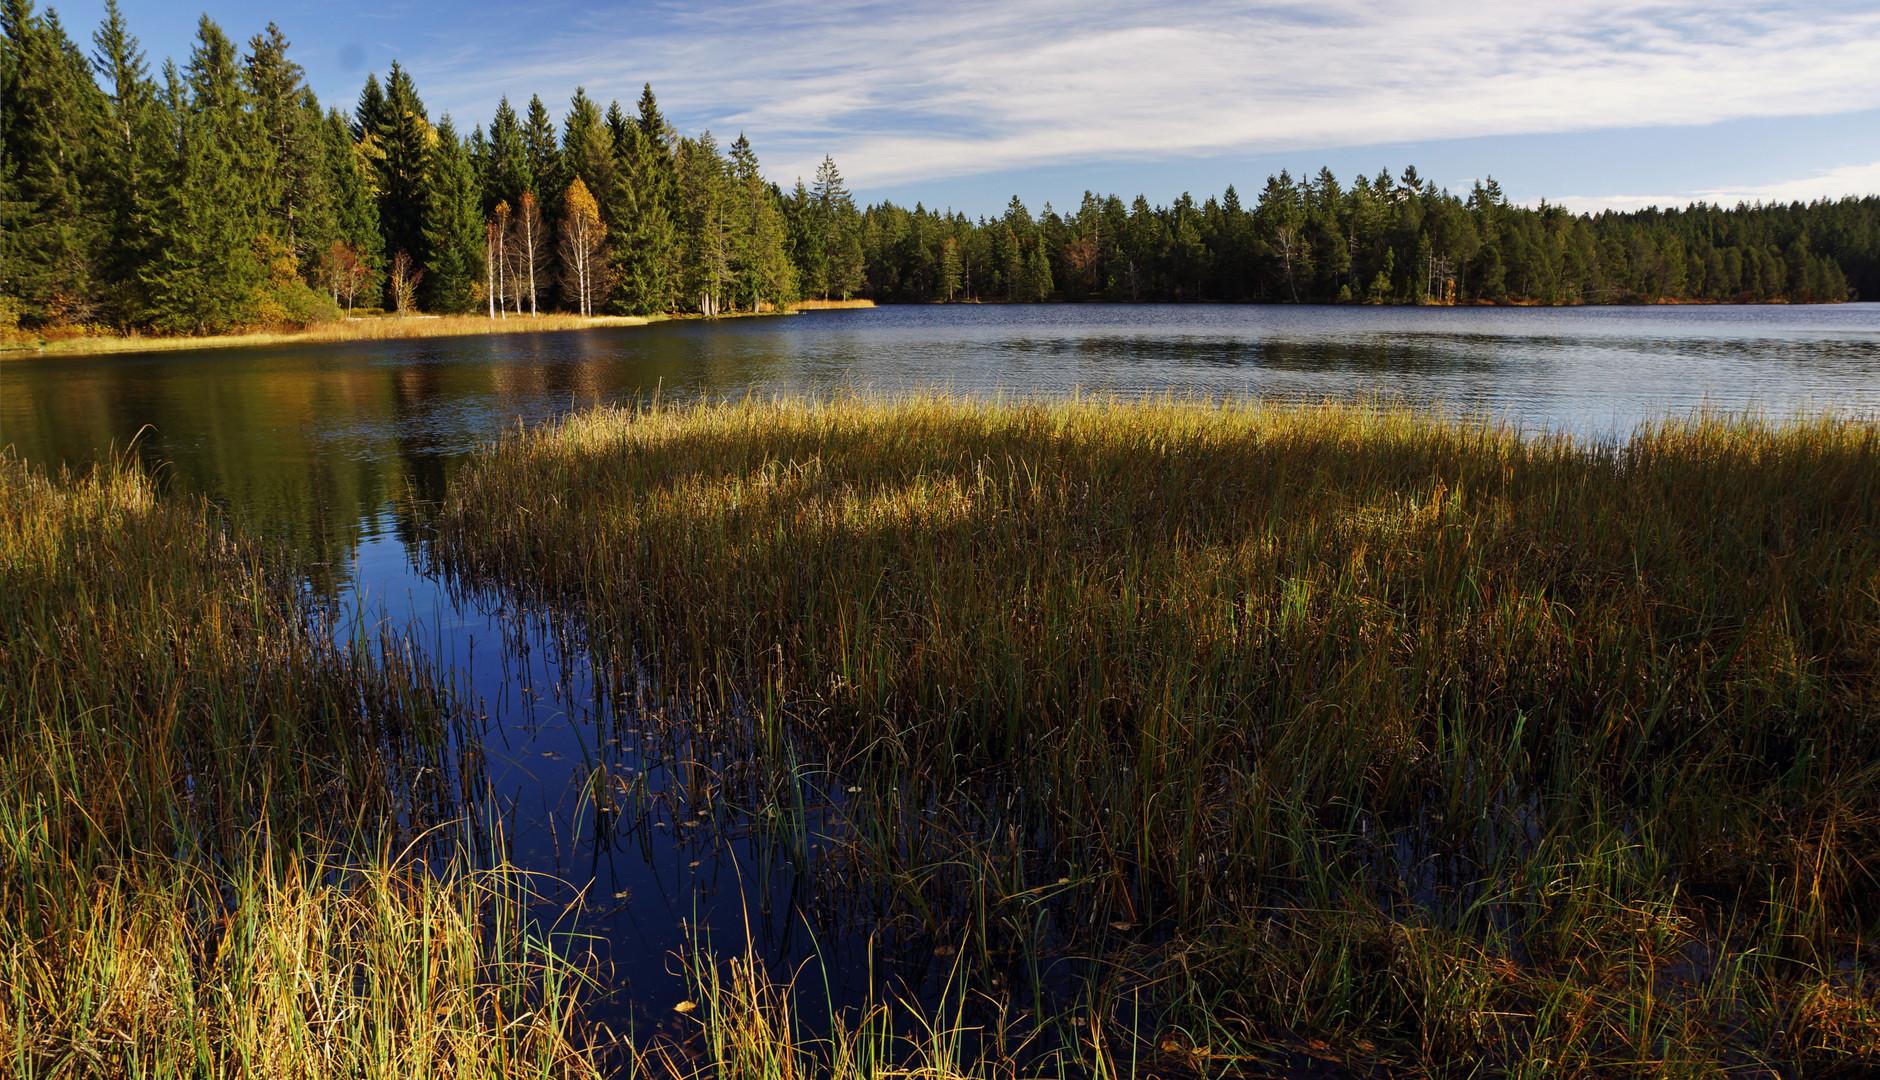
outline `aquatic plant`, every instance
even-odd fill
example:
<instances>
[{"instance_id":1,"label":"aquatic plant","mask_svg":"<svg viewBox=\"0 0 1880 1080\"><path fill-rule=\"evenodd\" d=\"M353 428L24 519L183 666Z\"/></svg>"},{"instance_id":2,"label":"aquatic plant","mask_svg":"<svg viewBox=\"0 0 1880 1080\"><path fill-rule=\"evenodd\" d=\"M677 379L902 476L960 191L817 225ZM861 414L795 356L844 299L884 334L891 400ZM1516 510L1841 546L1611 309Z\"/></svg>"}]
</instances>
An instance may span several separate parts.
<instances>
[{"instance_id":1,"label":"aquatic plant","mask_svg":"<svg viewBox=\"0 0 1880 1080\"><path fill-rule=\"evenodd\" d=\"M970 402L932 395L893 400L759 401L589 412L503 440L460 477L438 521L435 558L453 572L573 613L604 668L674 696L714 699L726 727L777 731L851 781L851 841L839 855L935 940L965 940L980 987L1023 987L1040 949L1075 947L1113 958L1161 993L1173 1048L1198 1063L1339 1051L1422 1069L1516 1073L1678 1068L1680 1062L1825 1070L1880 1061L1874 942L1880 879L1880 430L1870 419L1699 415L1651 424L1620 440L1586 441L1393 407L1156 401Z\"/></svg>"},{"instance_id":2,"label":"aquatic plant","mask_svg":"<svg viewBox=\"0 0 1880 1080\"><path fill-rule=\"evenodd\" d=\"M119 463L80 479L53 476L0 457L0 1061L12 1076L578 1076L594 1071L586 1033L573 1007L584 972L563 957L570 947L524 917L530 880L504 862L494 836L462 826L479 772L463 709L436 676L394 637L336 642L312 616L285 556L243 539L217 521L201 501L158 501L146 477Z\"/></svg>"}]
</instances>

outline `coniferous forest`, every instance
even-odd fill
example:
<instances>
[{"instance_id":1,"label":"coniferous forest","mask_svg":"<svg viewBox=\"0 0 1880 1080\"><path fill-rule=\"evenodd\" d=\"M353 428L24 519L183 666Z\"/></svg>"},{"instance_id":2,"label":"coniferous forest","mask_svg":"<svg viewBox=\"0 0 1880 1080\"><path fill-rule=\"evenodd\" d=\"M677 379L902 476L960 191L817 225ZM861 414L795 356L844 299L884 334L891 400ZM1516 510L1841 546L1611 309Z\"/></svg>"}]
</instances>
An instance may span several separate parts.
<instances>
[{"instance_id":1,"label":"coniferous forest","mask_svg":"<svg viewBox=\"0 0 1880 1080\"><path fill-rule=\"evenodd\" d=\"M1821 302L1880 297L1880 197L1586 215L1510 204L1492 179L1459 196L1407 170L1342 182L1327 169L1306 181L1281 172L1247 206L1234 188L1198 204L1188 194L1165 206L1087 193L1075 211L1031 211L1016 198L999 218L855 203L832 159L788 189L765 177L749 140L681 135L663 115L649 85L631 108L597 103L578 88L558 121L538 96L469 127L427 109L412 74L394 63L384 80L370 76L350 111L321 105L274 24L240 45L205 15L188 58L153 68L114 1L86 46L28 0L1 0L0 104L5 160L0 179L0 325L73 326L183 334L300 327L361 310L443 313L718 314L780 307L803 298L935 301L1190 301L1377 304L1470 303Z\"/></svg>"}]
</instances>

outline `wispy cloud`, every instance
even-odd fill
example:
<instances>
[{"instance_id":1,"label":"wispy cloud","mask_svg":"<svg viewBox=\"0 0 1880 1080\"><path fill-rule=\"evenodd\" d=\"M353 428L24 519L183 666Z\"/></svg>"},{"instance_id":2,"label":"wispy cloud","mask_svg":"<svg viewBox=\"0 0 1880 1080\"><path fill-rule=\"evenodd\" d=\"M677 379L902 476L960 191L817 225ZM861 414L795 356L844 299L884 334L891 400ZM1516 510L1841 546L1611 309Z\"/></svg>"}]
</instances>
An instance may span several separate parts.
<instances>
[{"instance_id":1,"label":"wispy cloud","mask_svg":"<svg viewBox=\"0 0 1880 1080\"><path fill-rule=\"evenodd\" d=\"M1824 171L1809 177L1760 185L1716 188L1651 195L1568 196L1555 201L1576 213L1595 212L1603 209L1634 210L1650 206L1681 207L1697 201L1732 207L1738 203L1810 201L1880 193L1880 160L1869 164L1844 166Z\"/></svg>"},{"instance_id":2,"label":"wispy cloud","mask_svg":"<svg viewBox=\"0 0 1880 1080\"><path fill-rule=\"evenodd\" d=\"M1366 0L1258 4L1192 3L1169 9L1115 1L783 4L762 2L584 12L519 54L507 43L425 64L427 93L486 114L500 91L525 95L584 82L592 96L630 98L650 79L684 127L750 132L774 176L808 175L824 151L834 153L853 182L877 185L1081 160L1159 159L1506 134L1709 123L1728 118L1850 111L1880 104L1880 9L1869 2L1786 4L1668 0L1650 5L1594 0L1525 5L1471 1L1382 5Z\"/></svg>"}]
</instances>

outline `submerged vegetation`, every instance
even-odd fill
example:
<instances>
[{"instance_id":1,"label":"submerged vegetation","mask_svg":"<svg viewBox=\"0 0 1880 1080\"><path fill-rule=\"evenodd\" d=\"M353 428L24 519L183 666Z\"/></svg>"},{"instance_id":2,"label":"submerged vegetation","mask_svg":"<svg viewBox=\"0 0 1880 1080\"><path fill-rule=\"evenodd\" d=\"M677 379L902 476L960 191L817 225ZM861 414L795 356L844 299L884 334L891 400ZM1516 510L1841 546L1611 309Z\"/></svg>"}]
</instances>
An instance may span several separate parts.
<instances>
[{"instance_id":1,"label":"submerged vegetation","mask_svg":"<svg viewBox=\"0 0 1880 1080\"><path fill-rule=\"evenodd\" d=\"M524 916L529 881L502 861L479 857L461 820L478 772L453 695L396 640L335 642L312 620L285 561L224 531L204 506L157 500L147 479L127 467L107 467L84 479L51 478L10 458L0 459L0 1059L8 1076L577 1076L594 1071L570 1006L583 977Z\"/></svg>"},{"instance_id":2,"label":"submerged vegetation","mask_svg":"<svg viewBox=\"0 0 1880 1080\"><path fill-rule=\"evenodd\" d=\"M1049 953L1099 957L1067 1040L1095 1050L1096 1069L1252 1070L1317 1057L1364 1069L1530 1075L1732 1070L1853 1074L1880 1064L1880 431L1869 419L1694 416L1597 443L1382 407L1087 401L1052 404L911 398L592 411L504 441L462 474L439 518L434 556L454 574L570 612L623 701L648 693L708 702L698 737L732 741L788 788L812 760L846 779L846 839L824 858L827 872L865 883L881 940L959 950L961 981L1001 1016L1045 1011L1038 964ZM749 971L712 1001L753 1024L788 1000Z\"/></svg>"}]
</instances>

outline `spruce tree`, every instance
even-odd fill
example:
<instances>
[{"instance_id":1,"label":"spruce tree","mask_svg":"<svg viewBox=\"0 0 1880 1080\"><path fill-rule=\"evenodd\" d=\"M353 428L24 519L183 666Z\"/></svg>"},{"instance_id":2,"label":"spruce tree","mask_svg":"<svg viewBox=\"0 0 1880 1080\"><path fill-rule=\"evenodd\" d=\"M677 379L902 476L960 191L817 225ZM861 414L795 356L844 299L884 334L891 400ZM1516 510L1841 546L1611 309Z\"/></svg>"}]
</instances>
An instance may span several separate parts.
<instances>
[{"instance_id":1,"label":"spruce tree","mask_svg":"<svg viewBox=\"0 0 1880 1080\"><path fill-rule=\"evenodd\" d=\"M731 275L731 238L727 223L726 168L709 130L698 139L682 139L678 163L677 186L681 248L683 261L682 295L687 306L696 306L702 315L716 315Z\"/></svg>"},{"instance_id":2,"label":"spruce tree","mask_svg":"<svg viewBox=\"0 0 1880 1080\"><path fill-rule=\"evenodd\" d=\"M91 171L108 112L103 97L91 75L90 64L64 31L55 13L37 16L29 0L5 0L0 6L0 29L5 35L0 53L0 231L0 305L10 309L0 315L33 323L89 320L97 316L95 275L107 235L91 201Z\"/></svg>"},{"instance_id":3,"label":"spruce tree","mask_svg":"<svg viewBox=\"0 0 1880 1080\"><path fill-rule=\"evenodd\" d=\"M846 299L865 283L865 264L859 235L861 223L852 198L832 157L826 155L818 170L809 193L816 236L815 243L820 250L824 272L822 281L823 297Z\"/></svg>"},{"instance_id":4,"label":"spruce tree","mask_svg":"<svg viewBox=\"0 0 1880 1080\"><path fill-rule=\"evenodd\" d=\"M383 107L379 112L374 141L383 157L375 163L379 221L387 256L405 250L421 269L429 265L425 239L426 171L436 137L410 75L394 61L386 82Z\"/></svg>"},{"instance_id":5,"label":"spruce tree","mask_svg":"<svg viewBox=\"0 0 1880 1080\"><path fill-rule=\"evenodd\" d=\"M375 73L369 73L367 81L355 106L352 124L352 133L355 141L361 141L374 137L385 124L389 116L387 100Z\"/></svg>"},{"instance_id":6,"label":"spruce tree","mask_svg":"<svg viewBox=\"0 0 1880 1080\"><path fill-rule=\"evenodd\" d=\"M105 86L104 130L97 142L97 182L93 192L104 234L99 270L100 300L109 320L121 324L132 322L144 307L137 271L148 256L149 213L160 177L157 168L163 133L156 104L156 89L137 39L130 34L116 0L107 0L105 21L95 33L93 63Z\"/></svg>"},{"instance_id":7,"label":"spruce tree","mask_svg":"<svg viewBox=\"0 0 1880 1080\"><path fill-rule=\"evenodd\" d=\"M552 223L568 180L554 123L539 95L532 95L521 133L524 150L535 193L542 210Z\"/></svg>"},{"instance_id":8,"label":"spruce tree","mask_svg":"<svg viewBox=\"0 0 1880 1080\"><path fill-rule=\"evenodd\" d=\"M172 332L220 332L246 325L255 316L258 291L269 281L268 253L262 239L267 225L266 208L275 196L272 148L250 106L235 46L214 22L203 16L188 68L179 75L173 64L166 64L165 104L173 142L164 191L152 216L152 255L139 275L151 306L145 317L153 327Z\"/></svg>"},{"instance_id":9,"label":"spruce tree","mask_svg":"<svg viewBox=\"0 0 1880 1080\"><path fill-rule=\"evenodd\" d=\"M275 173L269 210L271 234L292 249L305 266L311 267L337 234L330 192L326 149L320 128L323 120L312 91L305 85L303 69L286 56L290 44L277 25L271 22L264 33L251 38L245 73L257 118L272 147Z\"/></svg>"},{"instance_id":10,"label":"spruce tree","mask_svg":"<svg viewBox=\"0 0 1880 1080\"><path fill-rule=\"evenodd\" d=\"M633 194L632 205L617 212L614 264L621 311L633 314L648 314L672 310L676 306L680 284L677 228L674 220L675 174L670 129L660 112L649 83L640 96L630 151L621 156Z\"/></svg>"},{"instance_id":11,"label":"spruce tree","mask_svg":"<svg viewBox=\"0 0 1880 1080\"><path fill-rule=\"evenodd\" d=\"M489 157L483 183L487 214L498 203L506 203L512 207L518 205L523 192L534 190L528 155L523 141L521 123L505 95L500 101L489 130Z\"/></svg>"},{"instance_id":12,"label":"spruce tree","mask_svg":"<svg viewBox=\"0 0 1880 1080\"><path fill-rule=\"evenodd\" d=\"M538 275L537 290L544 305L552 304L558 290L557 275L551 271L553 243L561 218L561 202L570 179L554 122L539 95L532 95L523 123L522 138L531 176L536 204L541 217L546 243L542 250L549 253L542 274Z\"/></svg>"},{"instance_id":13,"label":"spruce tree","mask_svg":"<svg viewBox=\"0 0 1880 1080\"><path fill-rule=\"evenodd\" d=\"M328 190L331 194L336 238L360 250L376 269L384 266L383 238L379 225L372 167L359 144L355 143L345 116L335 109L330 110L322 126L322 131Z\"/></svg>"},{"instance_id":14,"label":"spruce tree","mask_svg":"<svg viewBox=\"0 0 1880 1080\"><path fill-rule=\"evenodd\" d=\"M762 179L755 152L742 132L730 149L732 194L734 294L756 312L764 301L780 305L795 299L795 276L786 251L786 228L771 187Z\"/></svg>"},{"instance_id":15,"label":"spruce tree","mask_svg":"<svg viewBox=\"0 0 1880 1080\"><path fill-rule=\"evenodd\" d=\"M479 300L477 289L484 277L484 238L480 190L467 145L457 135L448 114L437 127L425 173L424 192L423 234L426 257L422 286L424 307L437 312L461 313L473 310Z\"/></svg>"},{"instance_id":16,"label":"spruce tree","mask_svg":"<svg viewBox=\"0 0 1880 1080\"><path fill-rule=\"evenodd\" d=\"M612 134L599 109L582 88L577 88L564 121L562 159L570 181L580 179L591 197L595 199L603 218L612 219L611 195L615 184L615 157Z\"/></svg>"}]
</instances>

